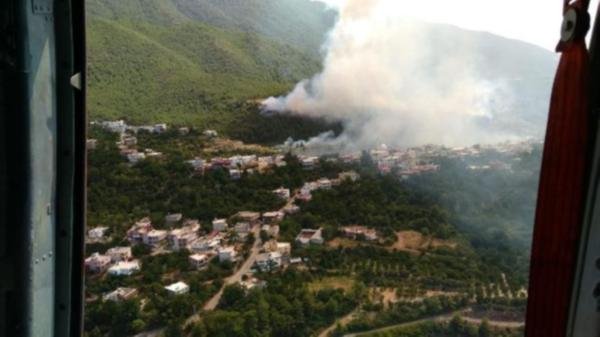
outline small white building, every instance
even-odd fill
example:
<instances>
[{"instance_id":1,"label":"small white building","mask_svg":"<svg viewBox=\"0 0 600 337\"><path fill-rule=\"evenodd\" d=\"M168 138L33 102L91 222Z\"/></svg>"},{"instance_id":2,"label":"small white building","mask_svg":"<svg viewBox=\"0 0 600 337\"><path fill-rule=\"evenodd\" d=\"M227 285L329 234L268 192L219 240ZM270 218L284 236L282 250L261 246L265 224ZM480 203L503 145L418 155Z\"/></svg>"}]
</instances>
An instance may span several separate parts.
<instances>
[{"instance_id":1,"label":"small white building","mask_svg":"<svg viewBox=\"0 0 600 337\"><path fill-rule=\"evenodd\" d=\"M273 224L273 225L266 224L261 227L261 231L262 231L266 232L269 236L273 237L277 237L279 234L280 229L279 225L277 225Z\"/></svg>"},{"instance_id":2,"label":"small white building","mask_svg":"<svg viewBox=\"0 0 600 337\"><path fill-rule=\"evenodd\" d=\"M203 135L210 138L214 138L218 136L218 132L214 130L205 130L203 133Z\"/></svg>"},{"instance_id":3,"label":"small white building","mask_svg":"<svg viewBox=\"0 0 600 337\"><path fill-rule=\"evenodd\" d=\"M189 127L180 127L178 130L179 134L182 135L188 135L190 131Z\"/></svg>"},{"instance_id":4,"label":"small white building","mask_svg":"<svg viewBox=\"0 0 600 337\"><path fill-rule=\"evenodd\" d=\"M195 158L192 160L187 161L187 163L191 165L196 171L203 171L205 166L205 162L203 159L199 158Z\"/></svg>"},{"instance_id":5,"label":"small white building","mask_svg":"<svg viewBox=\"0 0 600 337\"><path fill-rule=\"evenodd\" d=\"M219 238L203 238L197 240L190 245L190 248L192 252L197 253L208 253L216 251L217 249L221 247L221 239Z\"/></svg>"},{"instance_id":6,"label":"small white building","mask_svg":"<svg viewBox=\"0 0 600 337\"><path fill-rule=\"evenodd\" d=\"M127 238L130 242L134 244L141 243L144 241L144 238L149 231L153 230L153 227L150 218L145 217L134 224L127 232Z\"/></svg>"},{"instance_id":7,"label":"small white building","mask_svg":"<svg viewBox=\"0 0 600 337\"><path fill-rule=\"evenodd\" d=\"M286 200L288 200L289 199L291 194L289 189L283 188L283 187L275 190L273 190L273 193L281 199Z\"/></svg>"},{"instance_id":8,"label":"small white building","mask_svg":"<svg viewBox=\"0 0 600 337\"><path fill-rule=\"evenodd\" d=\"M227 220L225 219L216 219L212 221L212 227L214 231L220 231L218 232L226 231L228 228Z\"/></svg>"},{"instance_id":9,"label":"small white building","mask_svg":"<svg viewBox=\"0 0 600 337\"><path fill-rule=\"evenodd\" d=\"M137 145L137 138L133 136L127 136L122 139L122 144L126 145L127 146L133 146Z\"/></svg>"},{"instance_id":10,"label":"small white building","mask_svg":"<svg viewBox=\"0 0 600 337\"><path fill-rule=\"evenodd\" d=\"M91 240L100 240L104 239L105 236L109 229L108 227L96 227L89 230L88 231L88 238Z\"/></svg>"},{"instance_id":11,"label":"small white building","mask_svg":"<svg viewBox=\"0 0 600 337\"><path fill-rule=\"evenodd\" d=\"M153 130L153 132L158 133L162 133L166 132L168 128L167 125L168 124L162 123L160 124L155 124Z\"/></svg>"},{"instance_id":12,"label":"small white building","mask_svg":"<svg viewBox=\"0 0 600 337\"><path fill-rule=\"evenodd\" d=\"M198 231L200 228L199 222L195 221L189 221L187 225L181 228L175 229L170 232L167 238L172 250L177 251L186 248L198 239Z\"/></svg>"},{"instance_id":13,"label":"small white building","mask_svg":"<svg viewBox=\"0 0 600 337\"><path fill-rule=\"evenodd\" d=\"M108 274L115 276L129 276L140 270L141 268L140 262L137 260L133 260L131 261L123 262L119 262L108 269Z\"/></svg>"},{"instance_id":14,"label":"small white building","mask_svg":"<svg viewBox=\"0 0 600 337\"><path fill-rule=\"evenodd\" d=\"M235 261L236 257L236 252L234 248L235 247L225 247L218 249L218 257L220 262L231 262Z\"/></svg>"},{"instance_id":15,"label":"small white building","mask_svg":"<svg viewBox=\"0 0 600 337\"><path fill-rule=\"evenodd\" d=\"M130 152L132 153L127 154L127 158L130 163L135 164L142 160L143 160L146 158L146 154L142 152L134 151Z\"/></svg>"},{"instance_id":16,"label":"small white building","mask_svg":"<svg viewBox=\"0 0 600 337\"><path fill-rule=\"evenodd\" d=\"M182 221L181 220L183 216L181 213L172 213L174 214L169 214L165 216L165 221L167 225L172 225L180 221Z\"/></svg>"},{"instance_id":17,"label":"small white building","mask_svg":"<svg viewBox=\"0 0 600 337\"><path fill-rule=\"evenodd\" d=\"M278 252L270 252L268 253L261 254L257 256L255 264L260 271L266 272L274 270L280 268L282 265L282 255Z\"/></svg>"},{"instance_id":18,"label":"small white building","mask_svg":"<svg viewBox=\"0 0 600 337\"><path fill-rule=\"evenodd\" d=\"M357 181L360 177L360 176L357 172L353 171L346 171L348 172L343 172L338 174L338 179L342 181L349 180L353 182Z\"/></svg>"},{"instance_id":19,"label":"small white building","mask_svg":"<svg viewBox=\"0 0 600 337\"><path fill-rule=\"evenodd\" d=\"M146 245L151 246L158 246L162 241L166 239L168 234L167 231L163 230L155 230L153 229L144 236L143 241Z\"/></svg>"},{"instance_id":20,"label":"small white building","mask_svg":"<svg viewBox=\"0 0 600 337\"><path fill-rule=\"evenodd\" d=\"M246 235L250 232L251 228L250 224L246 222L238 222L234 227L234 231L238 234L242 235Z\"/></svg>"},{"instance_id":21,"label":"small white building","mask_svg":"<svg viewBox=\"0 0 600 337\"><path fill-rule=\"evenodd\" d=\"M263 223L268 224L278 223L284 219L285 215L283 212L279 211L275 211L273 212L269 212L263 213L262 217Z\"/></svg>"},{"instance_id":22,"label":"small white building","mask_svg":"<svg viewBox=\"0 0 600 337\"><path fill-rule=\"evenodd\" d=\"M112 247L106 251L106 255L110 257L112 262L114 263L122 261L126 261L130 260L133 256L131 247Z\"/></svg>"},{"instance_id":23,"label":"small white building","mask_svg":"<svg viewBox=\"0 0 600 337\"><path fill-rule=\"evenodd\" d=\"M166 290L170 293L174 295L180 295L188 293L190 289L188 285L186 283L179 281L181 282L174 283L165 287Z\"/></svg>"},{"instance_id":24,"label":"small white building","mask_svg":"<svg viewBox=\"0 0 600 337\"><path fill-rule=\"evenodd\" d=\"M301 159L301 165L302 165L304 169L309 170L316 168L315 167L318 163L318 157L306 157Z\"/></svg>"},{"instance_id":25,"label":"small white building","mask_svg":"<svg viewBox=\"0 0 600 337\"><path fill-rule=\"evenodd\" d=\"M281 255L288 256L291 254L291 244L288 242L277 242L277 253L278 251Z\"/></svg>"},{"instance_id":26,"label":"small white building","mask_svg":"<svg viewBox=\"0 0 600 337\"><path fill-rule=\"evenodd\" d=\"M236 221L242 222L246 222L250 224L251 227L260 223L261 214L257 212L247 211L241 211L237 213L232 217Z\"/></svg>"},{"instance_id":27,"label":"small white building","mask_svg":"<svg viewBox=\"0 0 600 337\"><path fill-rule=\"evenodd\" d=\"M126 123L122 120L118 120L116 121L105 121L100 123L103 128L109 131L116 133L124 133L127 128L127 127Z\"/></svg>"},{"instance_id":28,"label":"small white building","mask_svg":"<svg viewBox=\"0 0 600 337\"><path fill-rule=\"evenodd\" d=\"M238 180L241 179L242 174L241 170L237 169L230 169L229 172L230 178L234 180Z\"/></svg>"},{"instance_id":29,"label":"small white building","mask_svg":"<svg viewBox=\"0 0 600 337\"><path fill-rule=\"evenodd\" d=\"M111 260L110 256L102 255L97 252L86 258L84 263L86 268L91 272L96 273L100 273L105 271L111 264Z\"/></svg>"},{"instance_id":30,"label":"small white building","mask_svg":"<svg viewBox=\"0 0 600 337\"><path fill-rule=\"evenodd\" d=\"M97 146L98 141L95 139L87 139L86 142L86 149L89 150L95 150Z\"/></svg>"},{"instance_id":31,"label":"small white building","mask_svg":"<svg viewBox=\"0 0 600 337\"><path fill-rule=\"evenodd\" d=\"M120 287L115 290L111 292L107 293L103 295L103 300L106 301L112 301L117 302L130 299L136 296L138 292L136 288L132 288Z\"/></svg>"},{"instance_id":32,"label":"small white building","mask_svg":"<svg viewBox=\"0 0 600 337\"><path fill-rule=\"evenodd\" d=\"M194 254L189 256L189 261L192 266L197 269L201 269L207 266L209 261L209 259L208 255L204 254Z\"/></svg>"},{"instance_id":33,"label":"small white building","mask_svg":"<svg viewBox=\"0 0 600 337\"><path fill-rule=\"evenodd\" d=\"M283 212L288 215L290 215L297 214L299 211L300 213L300 207L296 205L292 204L288 205L287 205L283 208Z\"/></svg>"},{"instance_id":34,"label":"small white building","mask_svg":"<svg viewBox=\"0 0 600 337\"><path fill-rule=\"evenodd\" d=\"M301 231L296 238L296 242L297 242L303 245L316 244L320 245L324 243L324 240L322 236L322 228L318 228L320 229L302 229Z\"/></svg>"},{"instance_id":35,"label":"small white building","mask_svg":"<svg viewBox=\"0 0 600 337\"><path fill-rule=\"evenodd\" d=\"M332 188L332 181L326 178L322 178L317 181L318 187L319 189L323 189L327 190Z\"/></svg>"}]
</instances>

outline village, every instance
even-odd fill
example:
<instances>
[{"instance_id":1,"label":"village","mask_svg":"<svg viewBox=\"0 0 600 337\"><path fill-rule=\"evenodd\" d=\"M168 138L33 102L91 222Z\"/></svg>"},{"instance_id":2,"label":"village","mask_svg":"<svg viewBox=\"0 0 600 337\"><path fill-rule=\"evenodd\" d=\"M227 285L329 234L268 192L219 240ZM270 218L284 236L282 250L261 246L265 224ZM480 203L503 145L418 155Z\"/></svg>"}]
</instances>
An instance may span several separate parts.
<instances>
[{"instance_id":1,"label":"village","mask_svg":"<svg viewBox=\"0 0 600 337\"><path fill-rule=\"evenodd\" d=\"M414 230L383 233L380 227L369 227L359 223L346 222L336 226L334 238L319 224L297 228L292 236L286 235L282 240L280 224L288 218L293 218L303 214L303 207L312 201L319 191L334 191L344 184L354 184L361 181L360 166L366 154L380 177L387 176L401 182L416 176L435 173L442 169L439 158L450 158L462 161L469 172L510 171L519 158L518 154L530 152L537 143L533 141L456 148L428 145L409 148L391 148L385 145L367 151L318 156L307 153L291 155L279 152L267 153L216 153L209 155L205 153L185 158L183 162L191 173L190 178L202 179L218 173L233 185L241 184L251 176L268 178L273 171L284 169L290 165L290 157L306 179L294 186L282 186L265 191L279 200L278 206L268 210L257 211L251 208L239 208L225 216L200 220L183 212L163 213L161 220L149 213L126 224L126 230L115 231L111 226L96 224L87 230L86 243L91 247L103 247L89 251L84 265L89 276L96 284L107 278L125 280L107 291L87 293L87 302L110 302L119 303L134 299L144 305L148 292L137 276L144 272L143 258L185 254L189 273L203 274L213 266L222 266L228 273L201 279L204 285L213 283L218 286L186 320L185 325L196 322L201 314L218 308L225 290L232 285L248 291L267 288L269 275L284 273L287 269L310 271L314 264L304 254L309 247L320 247L324 250L363 247L376 247L390 253L405 252L413 256L420 256L430 249L442 248L455 249L456 242L438 239ZM119 136L114 144L122 159L122 165L130 171L146 161L160 163L170 159L168 151L157 151L139 145L139 131L154 136L169 133L175 137L182 137L196 131L183 127L172 130L165 124L146 126L131 126L122 121L94 122L99 128ZM398 288L372 287L370 297L382 303L385 308L393 303L438 296L456 296L457 292L413 291L413 284ZM173 298L194 297L193 287L197 285L173 271L159 279L163 292ZM473 293L482 292L482 298L508 298L517 300L527 296L525 291L515 290L504 281L485 285L470 286ZM361 270L368 272L384 268L359 259L344 261L340 271L349 275ZM208 143L221 138L216 130L202 130L199 136ZM331 163L342 169L322 176L321 167ZM87 139L88 152L97 149L98 139ZM402 273L400 265L386 267L389 273ZM489 160L486 154L491 151L502 154ZM142 247L143 255L135 254Z\"/></svg>"},{"instance_id":2,"label":"village","mask_svg":"<svg viewBox=\"0 0 600 337\"><path fill-rule=\"evenodd\" d=\"M133 257L132 246L141 245L150 248L150 256L183 251L189 252L188 262L195 270L202 271L214 260L236 266L236 270L223 286L234 281L246 289L265 286L265 282L257 278L252 274L285 269L289 266L303 264L302 258L292 256L292 242L278 242L280 222L287 216L301 212L295 201L311 201L313 191L330 189L346 180L357 181L360 175L353 171L341 172L336 179L322 178L305 184L295 191L282 187L271 192L286 204L279 209L261 213L253 211L242 210L226 218L215 219L204 227L197 219L188 219L179 213L167 214L164 220L167 229L156 229L149 217L139 219L126 231L126 239L130 245L112 247L103 252L93 252L85 260L86 270L95 277L103 274L121 277L133 276L143 268L142 263ZM239 180L243 174L264 173L273 167L286 166L283 155L268 156L240 155L227 158L215 157L207 161L197 157L187 162L199 176L210 170L222 169L227 171L232 180ZM150 157L159 157L163 154L147 149L140 153L136 148L137 142L135 135L139 130L160 134L168 129L166 125L134 127L128 126L122 121L101 123L102 127L119 135L118 149L131 165ZM294 244L299 246L322 245L324 241L321 228L303 229L298 233ZM102 300L120 301L132 298L138 295L137 289L120 287L102 295ZM111 229L105 225L88 229L86 243L109 242ZM343 229L346 236L353 238L363 235L369 239L376 239L377 235L375 230L355 225ZM163 285L166 291L175 295L182 295L189 292L190 286L182 281ZM320 159L316 157L306 157L300 159L305 170L315 169ZM88 142L88 150L95 150L96 140L91 138ZM208 137L217 137L216 131L206 130L203 134ZM218 303L219 292L209 303L213 303L211 310ZM186 133L187 129L183 128L178 132ZM252 242L250 249L244 243Z\"/></svg>"},{"instance_id":3,"label":"village","mask_svg":"<svg viewBox=\"0 0 600 337\"><path fill-rule=\"evenodd\" d=\"M523 152L531 152L534 146L541 142L531 139L516 142L506 142L497 144L479 145L468 147L448 147L437 145L426 145L409 148L391 148L384 144L376 148L366 151L381 174L392 174L404 180L416 175L431 172L439 171L439 164L435 164L435 159L442 158L459 159L463 160L477 158L487 152L493 151L499 154L514 157ZM282 153L270 156L248 155L235 155L228 157L215 156L211 158L194 157L187 161L199 175L208 171L223 169L227 171L231 179L237 180L241 178L243 174L267 173L272 167L286 166L285 157ZM154 125L136 126L130 126L122 120L117 121L92 122L92 125L98 125L108 131L119 134L119 140L117 144L120 154L126 158L130 164L135 164L144 159L162 157L163 153L147 148L138 150L136 134L141 131L159 134L166 132L168 128L167 124L162 123ZM498 170L510 171L513 163L496 160L491 160L486 162L468 165L468 169L475 171ZM326 156L326 160L348 164L358 164L364 152L352 152L350 153L338 153ZM323 158L314 155L300 153L296 155L306 170L314 169ZM204 130L201 134L210 139L215 139L220 135L214 130ZM176 130L181 136L190 133L190 127L181 127ZM97 140L88 138L87 144L88 150L94 150Z\"/></svg>"}]
</instances>

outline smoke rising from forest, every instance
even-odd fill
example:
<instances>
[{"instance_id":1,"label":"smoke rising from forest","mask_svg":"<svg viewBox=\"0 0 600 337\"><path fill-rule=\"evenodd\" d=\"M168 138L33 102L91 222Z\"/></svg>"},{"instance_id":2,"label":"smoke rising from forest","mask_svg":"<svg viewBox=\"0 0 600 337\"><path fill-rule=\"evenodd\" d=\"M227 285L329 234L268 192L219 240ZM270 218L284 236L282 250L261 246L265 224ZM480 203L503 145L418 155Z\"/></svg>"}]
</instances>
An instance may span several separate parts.
<instances>
[{"instance_id":1,"label":"smoke rising from forest","mask_svg":"<svg viewBox=\"0 0 600 337\"><path fill-rule=\"evenodd\" d=\"M481 74L479 40L467 34L452 34L458 30L454 27L428 24L399 16L386 9L387 0L348 0L339 10L339 18L323 46L324 56L322 72L297 84L293 90L285 96L268 98L262 103L264 111L324 118L343 121L345 130L341 136L321 135L309 143L326 142L356 149L373 147L383 143L393 146L406 146L430 143L456 146L518 138L523 135L509 127L511 123L501 118L515 106L515 91L509 86L510 81L499 80Z\"/></svg>"}]
</instances>

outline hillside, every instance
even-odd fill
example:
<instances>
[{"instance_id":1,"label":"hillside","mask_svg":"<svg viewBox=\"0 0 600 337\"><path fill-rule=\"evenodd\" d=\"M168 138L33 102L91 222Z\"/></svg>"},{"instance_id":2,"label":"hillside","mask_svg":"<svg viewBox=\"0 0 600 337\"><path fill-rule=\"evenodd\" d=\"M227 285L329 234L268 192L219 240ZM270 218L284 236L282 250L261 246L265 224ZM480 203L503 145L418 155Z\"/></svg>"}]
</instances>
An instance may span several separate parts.
<instances>
[{"instance_id":1,"label":"hillside","mask_svg":"<svg viewBox=\"0 0 600 337\"><path fill-rule=\"evenodd\" d=\"M125 118L134 123L144 123L162 121L178 124L204 124L217 128L226 124L238 101L285 91L296 81L318 70L318 62L307 55L289 46L285 46L250 33L226 31L199 23L187 22L167 27L149 23L111 20L92 17L89 24L88 44L89 48L89 104L90 114L93 119Z\"/></svg>"},{"instance_id":2,"label":"hillside","mask_svg":"<svg viewBox=\"0 0 600 337\"><path fill-rule=\"evenodd\" d=\"M171 25L186 22L200 22L228 30L235 30L259 34L284 44L288 44L307 52L316 57L325 35L335 21L336 13L331 10L327 10L322 3L304 0L87 0L88 15L113 20L134 20L163 25Z\"/></svg>"}]
</instances>

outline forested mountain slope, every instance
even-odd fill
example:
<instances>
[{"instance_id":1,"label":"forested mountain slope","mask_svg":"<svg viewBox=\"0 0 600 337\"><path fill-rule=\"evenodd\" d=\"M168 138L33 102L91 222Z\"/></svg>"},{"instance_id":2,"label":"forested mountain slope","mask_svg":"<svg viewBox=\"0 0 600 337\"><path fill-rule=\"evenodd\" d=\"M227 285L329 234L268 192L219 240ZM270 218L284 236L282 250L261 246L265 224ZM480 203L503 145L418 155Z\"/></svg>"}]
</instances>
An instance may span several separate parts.
<instances>
[{"instance_id":1,"label":"forested mountain slope","mask_svg":"<svg viewBox=\"0 0 600 337\"><path fill-rule=\"evenodd\" d=\"M148 123L161 121L179 124L205 124L217 120L222 124L226 122L235 108L234 102L284 91L293 83L308 74L318 70L318 62L307 55L291 47L278 44L254 34L226 31L199 23L188 22L168 27L153 24L92 18L89 25L88 45L89 49L89 107L91 118L107 119L125 118L134 123Z\"/></svg>"}]
</instances>

